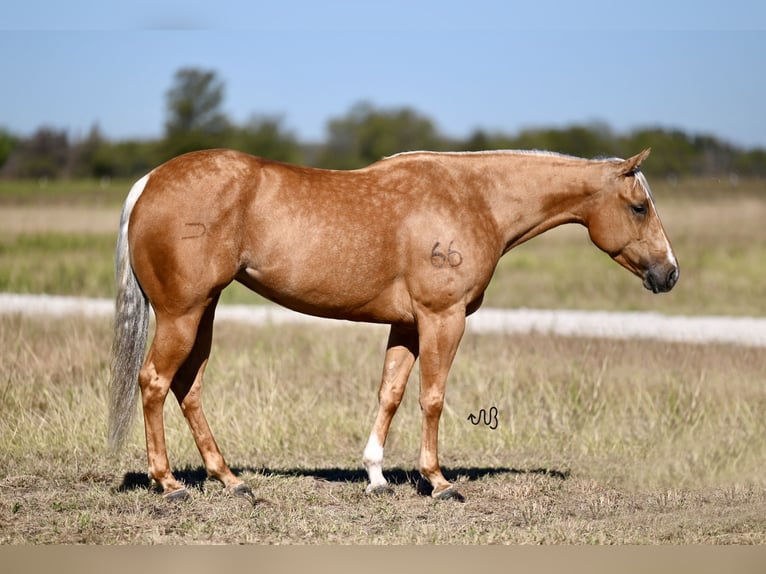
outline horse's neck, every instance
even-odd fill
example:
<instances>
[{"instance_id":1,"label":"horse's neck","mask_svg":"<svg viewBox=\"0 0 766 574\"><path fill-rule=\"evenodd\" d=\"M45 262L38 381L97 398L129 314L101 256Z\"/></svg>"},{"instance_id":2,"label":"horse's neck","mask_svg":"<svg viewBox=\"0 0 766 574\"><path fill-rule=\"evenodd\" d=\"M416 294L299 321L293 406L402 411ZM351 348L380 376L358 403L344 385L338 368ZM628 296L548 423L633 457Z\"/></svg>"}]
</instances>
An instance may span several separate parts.
<instances>
[{"instance_id":1,"label":"horse's neck","mask_svg":"<svg viewBox=\"0 0 766 574\"><path fill-rule=\"evenodd\" d=\"M491 169L496 170L495 184L486 191L504 243L504 252L554 227L567 223L583 223L582 207L594 186L594 166L592 162L577 159L554 156L537 156L533 154L516 156L506 159L500 158Z\"/></svg>"}]
</instances>

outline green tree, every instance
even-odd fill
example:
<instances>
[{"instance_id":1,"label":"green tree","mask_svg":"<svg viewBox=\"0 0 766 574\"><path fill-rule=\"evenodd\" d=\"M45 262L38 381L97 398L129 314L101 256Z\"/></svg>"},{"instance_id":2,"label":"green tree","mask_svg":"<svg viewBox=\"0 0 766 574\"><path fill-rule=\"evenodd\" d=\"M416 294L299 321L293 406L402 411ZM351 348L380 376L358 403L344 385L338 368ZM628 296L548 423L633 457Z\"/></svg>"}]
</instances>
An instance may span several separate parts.
<instances>
[{"instance_id":1,"label":"green tree","mask_svg":"<svg viewBox=\"0 0 766 574\"><path fill-rule=\"evenodd\" d=\"M116 142L106 142L97 149L90 160L90 166L91 174L96 177L136 177L144 174L160 163L165 152L158 149L160 144L155 141L124 140Z\"/></svg>"},{"instance_id":2,"label":"green tree","mask_svg":"<svg viewBox=\"0 0 766 574\"><path fill-rule=\"evenodd\" d=\"M734 163L732 167L734 174L745 177L750 177L755 176L766 177L766 150L762 149L756 149L746 152L742 152L734 159Z\"/></svg>"},{"instance_id":3,"label":"green tree","mask_svg":"<svg viewBox=\"0 0 766 574\"><path fill-rule=\"evenodd\" d=\"M222 110L224 95L224 85L214 71L191 68L181 68L176 73L171 86L166 95L167 111L165 147L167 156L170 157L194 150L221 146L229 128L229 122Z\"/></svg>"},{"instance_id":4,"label":"green tree","mask_svg":"<svg viewBox=\"0 0 766 574\"><path fill-rule=\"evenodd\" d=\"M273 160L297 163L301 161L301 152L300 147L295 136L284 129L282 125L282 118L273 116L253 116L248 123L242 127L232 128L227 139L227 146L241 151Z\"/></svg>"},{"instance_id":5,"label":"green tree","mask_svg":"<svg viewBox=\"0 0 766 574\"><path fill-rule=\"evenodd\" d=\"M182 68L176 72L172 85L167 94L168 118L166 124L166 133L170 135L177 133L186 133L196 131L207 133L219 133L225 129L228 123L221 109L224 96L224 85L216 76L215 71L207 71L190 68Z\"/></svg>"},{"instance_id":6,"label":"green tree","mask_svg":"<svg viewBox=\"0 0 766 574\"><path fill-rule=\"evenodd\" d=\"M320 166L340 169L351 169L364 166L398 152L428 149L439 149L444 147L444 141L439 137L432 121L428 118L407 107L380 110L367 102L355 104L345 117L333 119L328 123L329 138L319 159Z\"/></svg>"},{"instance_id":7,"label":"green tree","mask_svg":"<svg viewBox=\"0 0 766 574\"><path fill-rule=\"evenodd\" d=\"M642 169L646 171L648 175L659 175L665 177L680 177L691 174L694 170L694 160L696 153L692 140L686 133L679 130L670 130L659 128L649 128L636 130L626 137L622 147L631 151L627 153L637 153L637 151L648 147L652 147L652 156Z\"/></svg>"},{"instance_id":8,"label":"green tree","mask_svg":"<svg viewBox=\"0 0 766 574\"><path fill-rule=\"evenodd\" d=\"M8 158L5 171L10 177L31 178L54 178L64 174L68 166L70 150L69 139L66 131L44 126L37 129L31 137L21 140Z\"/></svg>"},{"instance_id":9,"label":"green tree","mask_svg":"<svg viewBox=\"0 0 766 574\"><path fill-rule=\"evenodd\" d=\"M507 150L514 149L522 149L516 139L506 134L499 132L488 132L482 129L475 129L465 141L457 143L456 147L463 151Z\"/></svg>"},{"instance_id":10,"label":"green tree","mask_svg":"<svg viewBox=\"0 0 766 574\"><path fill-rule=\"evenodd\" d=\"M17 137L4 129L0 129L0 169L4 166L8 159L16 148L19 142Z\"/></svg>"},{"instance_id":11,"label":"green tree","mask_svg":"<svg viewBox=\"0 0 766 574\"><path fill-rule=\"evenodd\" d=\"M567 128L555 129L536 129L526 130L520 133L515 142L519 149L537 149L557 152L587 158L616 155L617 142L608 127L601 123L594 123L587 125L573 125Z\"/></svg>"},{"instance_id":12,"label":"green tree","mask_svg":"<svg viewBox=\"0 0 766 574\"><path fill-rule=\"evenodd\" d=\"M78 177L89 176L95 176L100 177L105 174L98 173L95 167L95 161L101 149L109 144L101 132L100 128L96 122L91 128L87 136L83 139L72 144L70 156L70 174Z\"/></svg>"}]
</instances>

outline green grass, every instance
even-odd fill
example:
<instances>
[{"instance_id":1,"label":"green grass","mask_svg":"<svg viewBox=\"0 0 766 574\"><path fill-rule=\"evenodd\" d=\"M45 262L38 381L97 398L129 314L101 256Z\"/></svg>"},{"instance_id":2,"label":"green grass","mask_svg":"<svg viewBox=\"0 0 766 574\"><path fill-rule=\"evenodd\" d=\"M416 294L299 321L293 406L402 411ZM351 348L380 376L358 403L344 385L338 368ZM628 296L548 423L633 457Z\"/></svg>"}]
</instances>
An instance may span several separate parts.
<instances>
[{"instance_id":1,"label":"green grass","mask_svg":"<svg viewBox=\"0 0 766 574\"><path fill-rule=\"evenodd\" d=\"M113 257L114 247L114 238L110 236L87 234L37 233L2 237L0 232L0 292L65 294L96 297L110 296L114 279Z\"/></svg>"},{"instance_id":2,"label":"green grass","mask_svg":"<svg viewBox=\"0 0 766 574\"><path fill-rule=\"evenodd\" d=\"M0 179L0 208L4 205L111 205L118 206L122 204L134 180L119 179L115 180L70 179L52 180L6 180Z\"/></svg>"},{"instance_id":3,"label":"green grass","mask_svg":"<svg viewBox=\"0 0 766 574\"><path fill-rule=\"evenodd\" d=\"M168 504L147 483L142 427L137 423L125 452L113 457L105 449L106 375L110 328L109 321L74 319L50 320L1 317L0 328L0 543L453 543L766 543L766 485L761 468L766 454L766 390L763 386L764 358L760 349L542 337L467 335L451 374L441 428L441 459L447 475L467 498L466 504L437 502L416 492L416 466L420 426L416 373L395 419L386 449L385 472L394 485L391 497L366 497L360 456L373 420L386 328L351 325L263 327L256 328L220 323L206 377L205 410L226 458L262 501L256 506L228 497L217 483L207 480L187 427L172 397L165 406L170 462L191 487L191 502ZM471 425L466 416L490 405L498 408L498 428Z\"/></svg>"}]
</instances>

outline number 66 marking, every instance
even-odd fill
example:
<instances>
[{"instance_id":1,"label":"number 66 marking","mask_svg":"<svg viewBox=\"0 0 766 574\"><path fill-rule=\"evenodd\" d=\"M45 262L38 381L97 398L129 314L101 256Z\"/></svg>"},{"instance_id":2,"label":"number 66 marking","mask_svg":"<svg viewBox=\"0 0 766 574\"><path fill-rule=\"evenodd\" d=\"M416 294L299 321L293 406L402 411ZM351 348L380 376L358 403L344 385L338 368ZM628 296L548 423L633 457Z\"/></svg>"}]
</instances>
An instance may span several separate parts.
<instances>
[{"instance_id":1,"label":"number 66 marking","mask_svg":"<svg viewBox=\"0 0 766 574\"><path fill-rule=\"evenodd\" d=\"M463 256L459 251L452 249L454 242L454 240L449 243L446 254L442 251L439 250L440 242L437 241L432 248L431 257L431 262L434 267L441 268L447 265L454 268L460 265L463 260Z\"/></svg>"}]
</instances>

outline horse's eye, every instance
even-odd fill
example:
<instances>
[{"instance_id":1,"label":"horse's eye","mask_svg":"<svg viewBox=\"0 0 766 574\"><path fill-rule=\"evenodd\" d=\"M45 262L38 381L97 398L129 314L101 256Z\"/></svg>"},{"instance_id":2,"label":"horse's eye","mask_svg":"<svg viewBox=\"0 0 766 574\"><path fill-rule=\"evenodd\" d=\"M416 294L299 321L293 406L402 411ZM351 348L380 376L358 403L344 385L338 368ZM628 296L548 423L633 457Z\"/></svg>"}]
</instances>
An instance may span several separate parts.
<instances>
[{"instance_id":1,"label":"horse's eye","mask_svg":"<svg viewBox=\"0 0 766 574\"><path fill-rule=\"evenodd\" d=\"M647 207L646 203L641 203L637 204L633 204L629 207L633 213L638 216L642 216L646 215L647 211Z\"/></svg>"}]
</instances>

